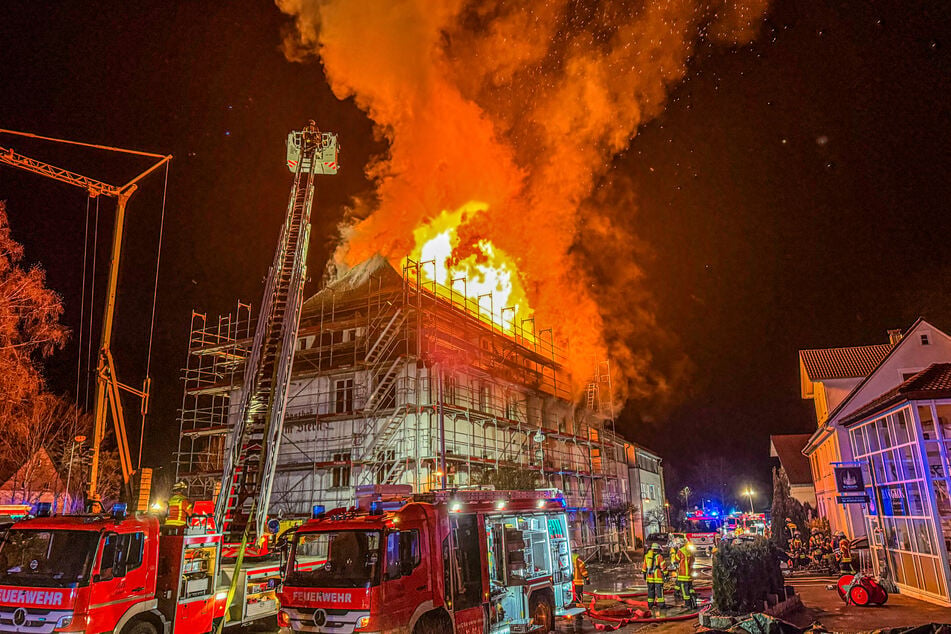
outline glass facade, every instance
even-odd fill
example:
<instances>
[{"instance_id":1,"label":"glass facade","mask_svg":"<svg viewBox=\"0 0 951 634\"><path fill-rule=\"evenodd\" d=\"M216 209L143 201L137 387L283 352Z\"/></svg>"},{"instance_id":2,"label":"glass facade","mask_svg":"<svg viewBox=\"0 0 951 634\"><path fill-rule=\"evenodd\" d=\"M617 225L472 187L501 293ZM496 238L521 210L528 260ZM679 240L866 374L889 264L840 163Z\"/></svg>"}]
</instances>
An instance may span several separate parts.
<instances>
[{"instance_id":1,"label":"glass facade","mask_svg":"<svg viewBox=\"0 0 951 634\"><path fill-rule=\"evenodd\" d=\"M948 561L951 544L946 536L951 536L951 499L949 495L949 455L951 451L951 402L945 404L917 401L875 416L850 427L849 436L855 459L865 465L866 490L871 503L865 508L865 519L875 562L881 562L887 556L894 581L917 594L948 603Z\"/></svg>"}]
</instances>

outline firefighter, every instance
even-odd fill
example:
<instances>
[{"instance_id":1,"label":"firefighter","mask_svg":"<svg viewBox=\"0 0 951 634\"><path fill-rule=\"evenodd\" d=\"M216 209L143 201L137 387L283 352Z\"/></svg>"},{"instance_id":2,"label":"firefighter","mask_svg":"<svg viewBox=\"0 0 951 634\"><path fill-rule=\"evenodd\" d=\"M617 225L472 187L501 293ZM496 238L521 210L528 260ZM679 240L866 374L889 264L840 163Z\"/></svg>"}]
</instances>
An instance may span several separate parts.
<instances>
[{"instance_id":1,"label":"firefighter","mask_svg":"<svg viewBox=\"0 0 951 634\"><path fill-rule=\"evenodd\" d=\"M798 531L797 525L789 517L785 517L785 525L787 533L787 539L791 540Z\"/></svg>"},{"instance_id":2,"label":"firefighter","mask_svg":"<svg viewBox=\"0 0 951 634\"><path fill-rule=\"evenodd\" d=\"M655 608L655 604L658 609L665 609L664 584L667 563L663 555L659 544L655 542L650 549L645 555L642 566L642 570L648 587L648 608Z\"/></svg>"},{"instance_id":3,"label":"firefighter","mask_svg":"<svg viewBox=\"0 0 951 634\"><path fill-rule=\"evenodd\" d=\"M789 542L789 549L790 559L789 564L790 568L797 568L802 565L803 553L803 544L801 538L801 534L798 530L793 533L793 537Z\"/></svg>"},{"instance_id":4,"label":"firefighter","mask_svg":"<svg viewBox=\"0 0 951 634\"><path fill-rule=\"evenodd\" d=\"M172 495L168 501L167 516L165 523L168 526L185 526L188 519L193 513L193 506L185 494L188 485L185 482L181 481L172 486Z\"/></svg>"},{"instance_id":5,"label":"firefighter","mask_svg":"<svg viewBox=\"0 0 951 634\"><path fill-rule=\"evenodd\" d=\"M583 588L585 583L589 581L589 577L585 562L581 558L578 554L574 554L573 578L574 594L575 600L579 606L584 606L583 597Z\"/></svg>"},{"instance_id":6,"label":"firefighter","mask_svg":"<svg viewBox=\"0 0 951 634\"><path fill-rule=\"evenodd\" d=\"M849 540L841 530L838 534L838 555L840 571L844 574L856 574L852 563L851 548L851 544Z\"/></svg>"},{"instance_id":7,"label":"firefighter","mask_svg":"<svg viewBox=\"0 0 951 634\"><path fill-rule=\"evenodd\" d=\"M697 608L696 595L693 585L692 572L695 559L695 546L688 540L678 540L676 547L673 551L672 556L672 562L676 565L677 585L686 608Z\"/></svg>"}]
</instances>

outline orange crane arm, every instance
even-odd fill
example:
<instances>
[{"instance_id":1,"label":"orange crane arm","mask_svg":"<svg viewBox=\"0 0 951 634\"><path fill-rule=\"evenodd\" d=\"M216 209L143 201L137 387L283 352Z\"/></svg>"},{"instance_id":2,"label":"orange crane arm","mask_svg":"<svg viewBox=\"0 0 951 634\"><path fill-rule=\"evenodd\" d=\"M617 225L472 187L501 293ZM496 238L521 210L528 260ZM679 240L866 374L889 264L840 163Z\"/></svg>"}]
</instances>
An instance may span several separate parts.
<instances>
[{"instance_id":1,"label":"orange crane arm","mask_svg":"<svg viewBox=\"0 0 951 634\"><path fill-rule=\"evenodd\" d=\"M93 452L88 495L89 501L98 501L99 454L106 427L106 420L111 413L115 429L126 498L132 502L131 478L133 473L131 457L119 393L121 388L143 398L144 403L148 402L148 391L139 392L120 383L117 379L112 359L111 343L119 265L123 235L125 208L128 200L135 191L137 182L172 159L171 155L164 156L119 148L89 144L1 129L0 132L69 144L147 156L161 159L123 186L115 186L17 153L12 148L0 147L0 163L28 171L84 189L92 197L103 195L114 197L117 201L109 274L103 319L97 374L97 391L93 440ZM146 378L145 384L147 390L150 381Z\"/></svg>"}]
</instances>

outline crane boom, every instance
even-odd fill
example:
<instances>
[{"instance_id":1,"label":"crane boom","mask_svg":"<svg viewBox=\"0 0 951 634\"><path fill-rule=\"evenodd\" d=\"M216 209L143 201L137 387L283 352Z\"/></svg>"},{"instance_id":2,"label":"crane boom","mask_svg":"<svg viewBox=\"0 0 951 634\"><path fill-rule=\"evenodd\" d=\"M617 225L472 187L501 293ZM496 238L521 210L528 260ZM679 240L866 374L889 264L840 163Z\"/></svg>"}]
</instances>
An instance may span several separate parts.
<instances>
[{"instance_id":1,"label":"crane boom","mask_svg":"<svg viewBox=\"0 0 951 634\"><path fill-rule=\"evenodd\" d=\"M0 162L66 183L86 190L90 196L106 195L119 198L120 192L118 187L90 178L63 168L57 167L15 152L12 148L0 147Z\"/></svg>"},{"instance_id":2,"label":"crane boom","mask_svg":"<svg viewBox=\"0 0 951 634\"><path fill-rule=\"evenodd\" d=\"M92 462L87 496L90 501L98 502L98 484L100 451L108 417L112 416L116 437L126 499L132 501L131 481L133 470L122 405L119 396L121 391L129 392L141 398L143 414L147 410L149 380L147 376L141 391L120 383L117 378L111 350L111 342L115 311L116 295L126 207L129 199L137 188L137 182L172 159L171 155L165 156L49 138L8 130L0 130L2 132L107 150L138 154L160 159L125 185L115 186L17 153L12 148L0 147L0 162L24 170L84 189L92 197L103 195L116 198L117 205L114 223L112 246L97 369L97 392L96 396Z\"/></svg>"}]
</instances>

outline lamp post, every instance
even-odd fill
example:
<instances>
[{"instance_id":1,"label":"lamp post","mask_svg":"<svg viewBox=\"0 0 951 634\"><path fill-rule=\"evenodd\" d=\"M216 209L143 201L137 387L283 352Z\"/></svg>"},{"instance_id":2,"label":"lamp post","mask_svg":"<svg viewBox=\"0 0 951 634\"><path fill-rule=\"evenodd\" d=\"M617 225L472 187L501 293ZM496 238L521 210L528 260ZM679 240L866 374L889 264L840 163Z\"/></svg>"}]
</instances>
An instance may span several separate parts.
<instances>
[{"instance_id":1,"label":"lamp post","mask_svg":"<svg viewBox=\"0 0 951 634\"><path fill-rule=\"evenodd\" d=\"M755 493L751 488L747 488L742 494L749 497L751 512L751 514L755 514L753 503L752 499Z\"/></svg>"},{"instance_id":2,"label":"lamp post","mask_svg":"<svg viewBox=\"0 0 951 634\"><path fill-rule=\"evenodd\" d=\"M69 491L71 479L71 473L73 465L73 457L75 448L77 444L81 445L85 442L86 438L84 435L76 435L70 445L70 456L68 470L67 474L66 489L64 497L63 512L69 512L66 508L67 502L70 498L70 493Z\"/></svg>"},{"instance_id":3,"label":"lamp post","mask_svg":"<svg viewBox=\"0 0 951 634\"><path fill-rule=\"evenodd\" d=\"M670 519L669 512L670 506L669 502L664 501L664 505L666 525L666 528L669 532L670 528Z\"/></svg>"}]
</instances>

